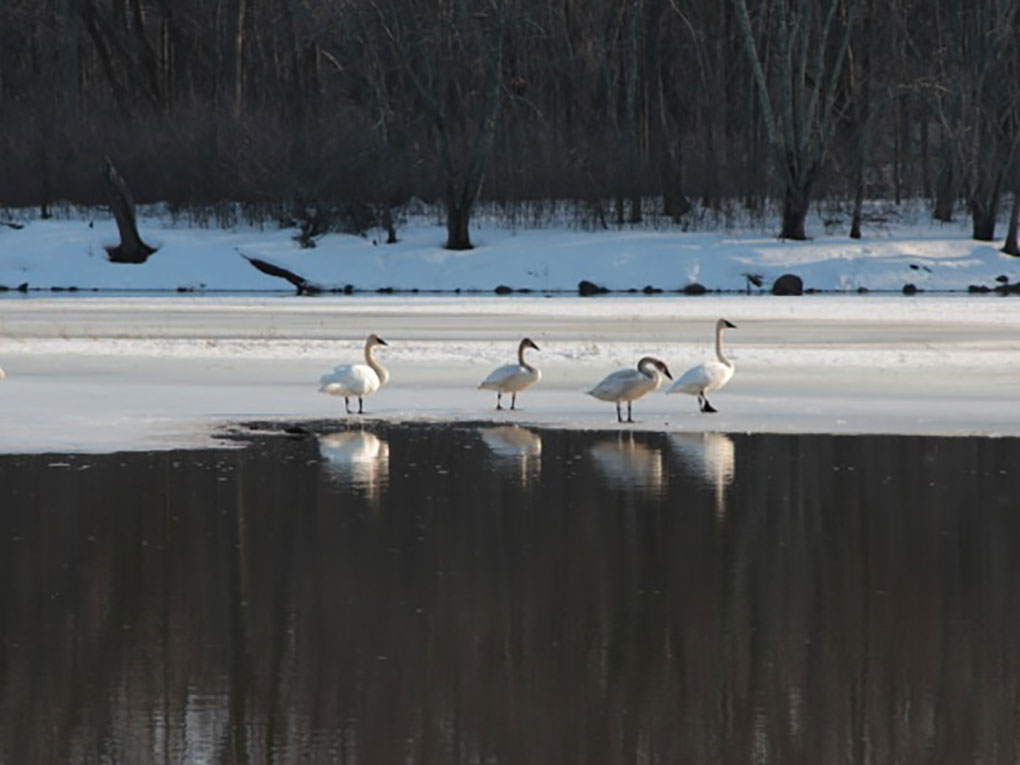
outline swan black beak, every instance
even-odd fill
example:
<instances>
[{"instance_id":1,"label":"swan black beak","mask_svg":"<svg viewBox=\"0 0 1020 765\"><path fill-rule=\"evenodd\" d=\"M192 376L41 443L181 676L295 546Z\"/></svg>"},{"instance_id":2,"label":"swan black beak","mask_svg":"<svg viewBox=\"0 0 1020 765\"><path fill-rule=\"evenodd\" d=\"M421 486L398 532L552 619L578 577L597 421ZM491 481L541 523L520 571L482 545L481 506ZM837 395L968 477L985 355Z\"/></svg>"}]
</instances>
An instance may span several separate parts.
<instances>
[{"instance_id":1,"label":"swan black beak","mask_svg":"<svg viewBox=\"0 0 1020 765\"><path fill-rule=\"evenodd\" d=\"M378 343L379 345L388 346L387 342L381 338L376 338L378 339Z\"/></svg>"},{"instance_id":2,"label":"swan black beak","mask_svg":"<svg viewBox=\"0 0 1020 765\"><path fill-rule=\"evenodd\" d=\"M727 328L737 328L737 325L736 325L732 323L727 320L724 320L724 326Z\"/></svg>"}]
</instances>

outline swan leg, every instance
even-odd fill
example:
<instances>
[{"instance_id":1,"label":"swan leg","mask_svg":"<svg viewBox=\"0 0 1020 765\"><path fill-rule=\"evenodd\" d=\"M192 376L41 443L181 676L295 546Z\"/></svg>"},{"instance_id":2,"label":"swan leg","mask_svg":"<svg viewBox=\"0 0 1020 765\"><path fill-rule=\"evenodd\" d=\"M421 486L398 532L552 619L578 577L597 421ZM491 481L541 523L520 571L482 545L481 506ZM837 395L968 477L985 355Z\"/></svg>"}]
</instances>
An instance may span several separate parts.
<instances>
[{"instance_id":1,"label":"swan leg","mask_svg":"<svg viewBox=\"0 0 1020 765\"><path fill-rule=\"evenodd\" d=\"M632 418L632 401L627 401L627 414L628 412L627 422L632 423L634 422Z\"/></svg>"},{"instance_id":2,"label":"swan leg","mask_svg":"<svg viewBox=\"0 0 1020 765\"><path fill-rule=\"evenodd\" d=\"M496 409L498 410L502 410L501 400L502 394L501 390L497 393L497 405Z\"/></svg>"},{"instance_id":3,"label":"swan leg","mask_svg":"<svg viewBox=\"0 0 1020 765\"><path fill-rule=\"evenodd\" d=\"M701 406L701 411L704 413L716 413L718 410L713 407L705 396L700 394Z\"/></svg>"},{"instance_id":4,"label":"swan leg","mask_svg":"<svg viewBox=\"0 0 1020 765\"><path fill-rule=\"evenodd\" d=\"M516 407L516 392L512 392L512 397L511 410L514 410Z\"/></svg>"},{"instance_id":5,"label":"swan leg","mask_svg":"<svg viewBox=\"0 0 1020 765\"><path fill-rule=\"evenodd\" d=\"M345 409L347 414L351 414L352 413L349 405L349 398L345 396L344 398L345 404Z\"/></svg>"},{"instance_id":6,"label":"swan leg","mask_svg":"<svg viewBox=\"0 0 1020 765\"><path fill-rule=\"evenodd\" d=\"M359 395L358 399L359 405L358 410L358 414L363 414L363 399Z\"/></svg>"},{"instance_id":7,"label":"swan leg","mask_svg":"<svg viewBox=\"0 0 1020 765\"><path fill-rule=\"evenodd\" d=\"M618 420L618 422L624 422L622 415L620 403L618 400L616 403L616 408Z\"/></svg>"}]
</instances>

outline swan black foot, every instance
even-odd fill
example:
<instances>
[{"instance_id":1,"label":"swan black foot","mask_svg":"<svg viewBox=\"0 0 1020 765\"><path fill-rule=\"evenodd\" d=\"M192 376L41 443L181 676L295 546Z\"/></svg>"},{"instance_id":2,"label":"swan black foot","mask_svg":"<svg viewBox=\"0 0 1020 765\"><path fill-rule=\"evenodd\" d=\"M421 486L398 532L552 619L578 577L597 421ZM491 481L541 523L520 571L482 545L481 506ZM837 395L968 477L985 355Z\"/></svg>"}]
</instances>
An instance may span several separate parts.
<instances>
[{"instance_id":1,"label":"swan black foot","mask_svg":"<svg viewBox=\"0 0 1020 765\"><path fill-rule=\"evenodd\" d=\"M358 414L363 414L363 399L360 397L358 397L359 406L358 409Z\"/></svg>"},{"instance_id":2,"label":"swan black foot","mask_svg":"<svg viewBox=\"0 0 1020 765\"><path fill-rule=\"evenodd\" d=\"M707 398L702 395L699 398L700 408L703 413L716 413L718 410L713 407L710 403Z\"/></svg>"},{"instance_id":3,"label":"swan black foot","mask_svg":"<svg viewBox=\"0 0 1020 765\"><path fill-rule=\"evenodd\" d=\"M510 409L515 411L516 407L516 393L512 393L512 401Z\"/></svg>"},{"instance_id":4,"label":"swan black foot","mask_svg":"<svg viewBox=\"0 0 1020 765\"><path fill-rule=\"evenodd\" d=\"M345 409L347 414L351 414L352 412L349 405L349 398L345 396L344 398L345 404Z\"/></svg>"},{"instance_id":5,"label":"swan black foot","mask_svg":"<svg viewBox=\"0 0 1020 765\"><path fill-rule=\"evenodd\" d=\"M503 408L501 402L501 393L497 393L497 404L496 409L498 410L502 410Z\"/></svg>"},{"instance_id":6,"label":"swan black foot","mask_svg":"<svg viewBox=\"0 0 1020 765\"><path fill-rule=\"evenodd\" d=\"M619 402L616 403L616 407L618 422L623 424L624 420L622 414L621 408Z\"/></svg>"},{"instance_id":7,"label":"swan black foot","mask_svg":"<svg viewBox=\"0 0 1020 765\"><path fill-rule=\"evenodd\" d=\"M628 401L627 414L628 414L627 419L627 423L633 423L632 412L632 402Z\"/></svg>"}]
</instances>

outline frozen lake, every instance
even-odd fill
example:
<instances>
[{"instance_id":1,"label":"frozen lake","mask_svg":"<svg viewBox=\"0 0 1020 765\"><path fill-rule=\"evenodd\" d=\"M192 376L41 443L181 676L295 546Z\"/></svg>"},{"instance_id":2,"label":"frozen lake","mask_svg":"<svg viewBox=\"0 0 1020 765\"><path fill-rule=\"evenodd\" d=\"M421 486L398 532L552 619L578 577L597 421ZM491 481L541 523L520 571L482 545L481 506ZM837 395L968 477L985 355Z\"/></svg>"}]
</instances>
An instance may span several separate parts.
<instances>
[{"instance_id":1,"label":"frozen lake","mask_svg":"<svg viewBox=\"0 0 1020 765\"><path fill-rule=\"evenodd\" d=\"M738 371L726 389L712 396L720 414L700 415L691 397L651 394L635 404L636 429L670 432L876 433L930 435L1020 435L1020 299L987 297L728 297L674 298L408 297L343 298L160 297L0 300L0 364L9 375L0 385L0 452L102 451L212 444L211 435L225 423L252 418L342 418L342 402L317 393L318 376L336 364L360 360L365 336L376 331L391 344L378 355L392 373L392 383L366 402L369 420L448 422L481 419L558 428L615 428L613 407L583 394L604 375L650 354L665 360L675 374L712 356L712 325L721 315L739 325L727 337ZM543 373L542 381L520 397L521 412L493 413L494 395L476 388L493 367L511 361L522 336L531 336L543 350L532 357Z\"/></svg>"},{"instance_id":2,"label":"frozen lake","mask_svg":"<svg viewBox=\"0 0 1020 765\"><path fill-rule=\"evenodd\" d=\"M0 554L7 582L0 595L0 760L7 762L593 762L1014 762L1018 755L1020 519L1020 439L755 435L526 429L487 424L393 425L346 429L319 422L303 436L256 435L247 448L84 455L0 455Z\"/></svg>"}]
</instances>

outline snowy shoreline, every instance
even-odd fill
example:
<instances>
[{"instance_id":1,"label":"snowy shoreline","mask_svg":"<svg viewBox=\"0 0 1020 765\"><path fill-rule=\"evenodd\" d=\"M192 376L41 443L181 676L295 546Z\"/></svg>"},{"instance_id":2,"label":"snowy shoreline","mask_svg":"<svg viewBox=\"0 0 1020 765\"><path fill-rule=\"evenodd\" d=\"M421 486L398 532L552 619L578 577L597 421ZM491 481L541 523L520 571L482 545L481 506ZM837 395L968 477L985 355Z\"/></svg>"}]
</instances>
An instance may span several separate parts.
<instances>
[{"instance_id":1,"label":"snowy shoreline","mask_svg":"<svg viewBox=\"0 0 1020 765\"><path fill-rule=\"evenodd\" d=\"M556 428L795 433L1020 436L1020 408L1015 405L1020 375L1020 302L1006 298L806 297L790 299L704 296L696 299L647 297L577 298L418 297L414 298L100 298L0 300L0 364L9 375L0 385L0 452L90 452L208 446L220 430L249 420L304 421L336 419L338 428L364 421L494 422ZM613 407L583 394L601 376L648 353L664 359L676 374L711 354L711 323L721 315L739 325L727 339L738 370L730 386L713 396L719 415L699 414L692 398L654 393L634 403L635 426L618 426ZM392 383L367 401L365 419L345 418L341 401L316 393L318 375L335 364L358 359L366 334L377 331L391 344L378 355L393 373ZM543 381L520 396L518 412L494 412L494 396L476 387L494 365L508 362L521 336L531 335L543 349L534 359L543 372Z\"/></svg>"},{"instance_id":2,"label":"snowy shoreline","mask_svg":"<svg viewBox=\"0 0 1020 765\"><path fill-rule=\"evenodd\" d=\"M1020 260L1001 253L998 243L973 241L963 224L899 223L868 232L864 239L820 233L815 239L799 242L779 240L764 231L749 229L687 232L679 229L623 228L590 232L568 227L512 228L479 218L472 226L475 249L460 252L442 249L446 229L429 216L417 216L401 227L397 244L378 244L379 237L331 234L321 237L314 248L302 249L294 242L294 230L268 227L204 228L175 224L164 215L139 218L142 236L159 249L143 264L111 264L103 248L118 241L115 224L98 212L45 221L26 217L20 230L0 226L0 286L57 290L286 291L292 288L285 280L257 271L247 259L252 257L296 273L325 290L424 292L452 293L458 290L489 294L501 287L515 291L574 293L582 279L618 293L649 288L675 294L692 286L735 294L748 288L748 275L758 276L765 291L783 274L799 275L806 290L849 293L864 290L899 294L908 284L920 291L965 292L972 286L990 289L1020 282ZM811 230L825 230L816 220Z\"/></svg>"}]
</instances>

